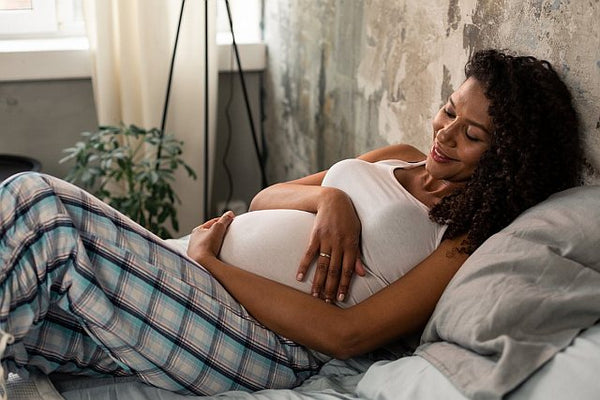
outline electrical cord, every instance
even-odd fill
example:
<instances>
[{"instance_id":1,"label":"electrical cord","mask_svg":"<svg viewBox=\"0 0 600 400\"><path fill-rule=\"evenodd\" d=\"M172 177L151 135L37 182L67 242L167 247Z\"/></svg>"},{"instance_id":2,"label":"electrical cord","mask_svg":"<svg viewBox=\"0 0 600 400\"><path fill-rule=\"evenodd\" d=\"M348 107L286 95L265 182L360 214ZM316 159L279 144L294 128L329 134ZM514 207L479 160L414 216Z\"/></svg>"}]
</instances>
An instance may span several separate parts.
<instances>
[{"instance_id":1,"label":"electrical cord","mask_svg":"<svg viewBox=\"0 0 600 400\"><path fill-rule=\"evenodd\" d=\"M258 160L261 176L262 189L268 186L265 172L264 159L258 146L258 142L251 109L244 77L244 74L240 59L239 52L235 38L231 13L228 0L225 1L228 17L232 38L232 42L237 63L239 76L241 82L246 109L250 125L255 152Z\"/></svg>"},{"instance_id":2,"label":"electrical cord","mask_svg":"<svg viewBox=\"0 0 600 400\"><path fill-rule=\"evenodd\" d=\"M263 166L266 165L269 155L268 148L264 132L265 132L265 122L267 118L266 114L265 99L266 98L265 91L264 79L263 74L259 74L259 86L260 122L260 126L262 149L263 149L262 154Z\"/></svg>"},{"instance_id":3,"label":"electrical cord","mask_svg":"<svg viewBox=\"0 0 600 400\"><path fill-rule=\"evenodd\" d=\"M263 166L265 166L267 162L269 156L268 147L266 142L265 129L265 122L267 118L266 111L265 103L266 99L266 91L264 81L264 74L260 72L259 77L259 93L260 115L260 128L262 148L262 154ZM264 28L265 14L265 1L261 1L260 14L260 32L261 40L265 41L265 32Z\"/></svg>"},{"instance_id":4,"label":"electrical cord","mask_svg":"<svg viewBox=\"0 0 600 400\"><path fill-rule=\"evenodd\" d=\"M231 108L233 97L234 90L233 89L233 74L230 74L229 87L229 91L227 101L225 107L225 111L227 126L227 134L225 146L222 161L222 166L225 172L227 179L228 186L227 187L228 190L225 202L225 209L229 209L229 203L231 202L233 193L233 183L232 174L227 163L227 159L231 145L232 131L231 112ZM230 54L230 65L233 65L233 51Z\"/></svg>"}]
</instances>

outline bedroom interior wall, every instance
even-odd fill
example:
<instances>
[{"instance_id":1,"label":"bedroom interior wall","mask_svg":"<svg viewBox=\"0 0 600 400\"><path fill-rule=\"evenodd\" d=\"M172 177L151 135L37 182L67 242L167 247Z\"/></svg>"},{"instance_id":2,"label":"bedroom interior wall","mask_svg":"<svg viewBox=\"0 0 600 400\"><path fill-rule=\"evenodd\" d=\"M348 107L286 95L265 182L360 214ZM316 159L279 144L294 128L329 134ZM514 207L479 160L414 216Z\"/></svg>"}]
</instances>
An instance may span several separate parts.
<instances>
[{"instance_id":1,"label":"bedroom interior wall","mask_svg":"<svg viewBox=\"0 0 600 400\"><path fill-rule=\"evenodd\" d=\"M30 156L42 162L42 172L61 177L65 177L72 164L59 164L58 160L65 156L61 149L71 146L81 138L80 133L84 131L94 131L97 126L97 121L90 78L67 80L15 81L0 82L0 120L2 124L0 131L0 154L16 154ZM219 103L217 111L217 137L211 211L216 214L218 204L227 199L229 191L223 165L224 158L231 171L233 180L232 200L242 200L247 205L254 195L260 188L260 172L254 152L246 112L237 75L222 72L219 76ZM258 125L260 106L260 72L246 72L246 82L255 122ZM232 135L228 154L225 158L228 135ZM230 123L226 119L230 93L232 97L229 107Z\"/></svg>"},{"instance_id":2,"label":"bedroom interior wall","mask_svg":"<svg viewBox=\"0 0 600 400\"><path fill-rule=\"evenodd\" d=\"M267 161L269 182L291 179L323 169L339 159L351 157L378 146L400 142L410 143L426 152L431 136L430 120L448 96L463 80L463 65L473 51L490 47L503 48L549 60L564 78L571 88L582 120L588 164L588 183L600 183L600 23L600 0L594 0L298 0L265 0L265 38L269 53L265 79L266 111L265 132L270 156Z\"/></svg>"},{"instance_id":3,"label":"bedroom interior wall","mask_svg":"<svg viewBox=\"0 0 600 400\"><path fill-rule=\"evenodd\" d=\"M61 80L10 81L0 82L0 119L2 126L0 133L0 153L23 155L37 159L41 162L43 172L60 177L65 177L71 165L57 163L66 155L61 150L70 147L81 138L80 132L95 130L97 123L91 81L87 79Z\"/></svg>"}]
</instances>

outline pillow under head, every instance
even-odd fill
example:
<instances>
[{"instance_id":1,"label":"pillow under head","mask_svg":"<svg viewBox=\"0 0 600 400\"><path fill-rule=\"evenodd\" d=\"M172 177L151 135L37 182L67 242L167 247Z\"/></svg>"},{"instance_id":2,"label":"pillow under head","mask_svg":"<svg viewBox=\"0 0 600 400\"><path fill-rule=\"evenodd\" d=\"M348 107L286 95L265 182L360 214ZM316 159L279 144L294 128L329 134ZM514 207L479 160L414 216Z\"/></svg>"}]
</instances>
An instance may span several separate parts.
<instances>
[{"instance_id":1,"label":"pillow under head","mask_svg":"<svg viewBox=\"0 0 600 400\"><path fill-rule=\"evenodd\" d=\"M476 399L491 399L500 398L521 383L559 351L569 345L581 330L591 326L600 318L600 186L584 186L563 191L526 211L507 227L490 238L472 254L447 287L425 329L417 354L427 359L442 372L468 397Z\"/></svg>"}]
</instances>

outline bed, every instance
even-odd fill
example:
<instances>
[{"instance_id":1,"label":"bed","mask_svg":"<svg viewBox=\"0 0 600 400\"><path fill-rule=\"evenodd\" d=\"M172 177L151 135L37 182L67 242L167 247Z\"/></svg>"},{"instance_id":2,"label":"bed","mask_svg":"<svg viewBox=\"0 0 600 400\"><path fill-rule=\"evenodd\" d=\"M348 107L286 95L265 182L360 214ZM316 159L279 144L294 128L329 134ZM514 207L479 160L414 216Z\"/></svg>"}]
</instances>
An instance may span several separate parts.
<instances>
[{"instance_id":1,"label":"bed","mask_svg":"<svg viewBox=\"0 0 600 400\"><path fill-rule=\"evenodd\" d=\"M421 337L419 346L414 354L400 357L384 352L343 361L333 360L325 364L319 372L298 387L288 390L266 390L254 393L230 392L211 397L183 396L151 387L129 378L85 378L57 376L48 377L31 370L27 376L11 375L7 387L9 399L126 400L149 399L172 400L194 399L303 400L348 399L512 399L600 399L600 381L596 376L600 364L600 186L583 186L555 194L544 202L526 211L510 225L486 241L466 262L447 287Z\"/></svg>"}]
</instances>

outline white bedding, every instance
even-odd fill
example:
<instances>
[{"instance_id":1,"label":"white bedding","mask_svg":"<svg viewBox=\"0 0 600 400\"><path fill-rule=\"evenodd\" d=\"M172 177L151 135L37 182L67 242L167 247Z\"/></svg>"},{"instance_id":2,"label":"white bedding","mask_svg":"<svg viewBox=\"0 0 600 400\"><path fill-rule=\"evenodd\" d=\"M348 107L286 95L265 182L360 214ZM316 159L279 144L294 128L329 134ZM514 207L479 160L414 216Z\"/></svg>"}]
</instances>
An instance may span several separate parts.
<instances>
[{"instance_id":1,"label":"white bedding","mask_svg":"<svg viewBox=\"0 0 600 400\"><path fill-rule=\"evenodd\" d=\"M219 400L321 400L366 399L389 400L462 400L466 399L435 367L419 356L411 356L392 361L382 361L374 363L366 359L353 359L348 361L332 360L323 367L319 374L293 390L266 390L255 393L230 392L211 397L186 396L178 395L135 382L114 383L112 379L79 379L55 384L62 392L62 397L52 387L49 379L42 375L33 375L28 389L19 397L15 391L20 385L9 384L9 399L15 400L176 400L214 399ZM598 399L600 394L600 381L596 375L600 368L600 325L596 325L578 335L571 346L560 352L527 381L508 396L506 400L587 400ZM39 391L31 389L31 385L37 385ZM33 397L42 392L44 397Z\"/></svg>"},{"instance_id":2,"label":"white bedding","mask_svg":"<svg viewBox=\"0 0 600 400\"><path fill-rule=\"evenodd\" d=\"M571 345L557 355L529 378L525 383L506 396L506 400L590 400L600 398L600 382L596 375L600 368L600 325L595 325L579 335ZM426 399L463 400L467 399L434 366L421 357L413 356L390 362L381 362L372 366L359 383L356 390L357 398L366 399L393 400Z\"/></svg>"}]
</instances>

